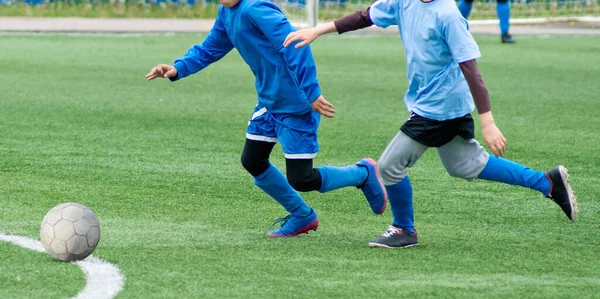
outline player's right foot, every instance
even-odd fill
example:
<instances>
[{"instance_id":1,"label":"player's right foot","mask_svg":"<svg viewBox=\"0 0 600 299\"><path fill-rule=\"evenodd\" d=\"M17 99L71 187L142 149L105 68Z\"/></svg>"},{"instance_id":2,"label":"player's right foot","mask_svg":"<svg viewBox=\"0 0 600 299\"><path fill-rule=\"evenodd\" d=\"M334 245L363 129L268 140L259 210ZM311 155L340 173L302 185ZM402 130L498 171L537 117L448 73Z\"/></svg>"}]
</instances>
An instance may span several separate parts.
<instances>
[{"instance_id":1,"label":"player's right foot","mask_svg":"<svg viewBox=\"0 0 600 299\"><path fill-rule=\"evenodd\" d=\"M316 231L319 225L318 217L315 211L311 208L311 212L308 216L302 217L291 215L285 216L287 217L277 219L271 226L275 225L280 222L281 227L266 234L270 237L294 237L300 234L306 233L307 235L310 230Z\"/></svg>"},{"instance_id":2,"label":"player's right foot","mask_svg":"<svg viewBox=\"0 0 600 299\"><path fill-rule=\"evenodd\" d=\"M509 33L505 33L501 35L501 39L502 43L514 43L516 42L513 38Z\"/></svg>"},{"instance_id":3,"label":"player's right foot","mask_svg":"<svg viewBox=\"0 0 600 299\"><path fill-rule=\"evenodd\" d=\"M386 190L380 178L377 166L377 164L374 160L369 158L365 158L357 163L358 166L366 167L368 174L367 178L363 184L356 186L362 191L366 198L373 212L377 214L382 214L385 210L387 203L388 198L387 195Z\"/></svg>"},{"instance_id":4,"label":"player's right foot","mask_svg":"<svg viewBox=\"0 0 600 299\"><path fill-rule=\"evenodd\" d=\"M578 214L578 207L574 190L572 188L569 181L569 176L566 168L561 165L547 172L546 175L551 181L551 193L547 197L555 202L556 204L560 206L563 211L571 221L575 221Z\"/></svg>"},{"instance_id":5,"label":"player's right foot","mask_svg":"<svg viewBox=\"0 0 600 299\"><path fill-rule=\"evenodd\" d=\"M405 248L414 246L418 245L418 241L417 232L411 233L394 226L390 225L387 230L380 236L370 241L369 244L370 247L393 248Z\"/></svg>"}]
</instances>

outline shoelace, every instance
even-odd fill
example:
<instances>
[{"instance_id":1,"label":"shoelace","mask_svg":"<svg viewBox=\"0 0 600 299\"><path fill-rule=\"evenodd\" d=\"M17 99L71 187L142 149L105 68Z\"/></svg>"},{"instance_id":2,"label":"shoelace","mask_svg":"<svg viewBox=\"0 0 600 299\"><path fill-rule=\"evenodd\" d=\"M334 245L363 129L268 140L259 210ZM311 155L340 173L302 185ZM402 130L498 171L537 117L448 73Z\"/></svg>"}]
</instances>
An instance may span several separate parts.
<instances>
[{"instance_id":1,"label":"shoelace","mask_svg":"<svg viewBox=\"0 0 600 299\"><path fill-rule=\"evenodd\" d=\"M277 224L280 223L280 226L283 227L291 217L293 215L288 215L288 216L281 218L277 218L274 223L269 226L268 228L271 228Z\"/></svg>"},{"instance_id":2,"label":"shoelace","mask_svg":"<svg viewBox=\"0 0 600 299\"><path fill-rule=\"evenodd\" d=\"M398 233L398 231L402 231L401 229L391 225L387 228L389 229L381 235L385 237L387 237L386 238Z\"/></svg>"}]
</instances>

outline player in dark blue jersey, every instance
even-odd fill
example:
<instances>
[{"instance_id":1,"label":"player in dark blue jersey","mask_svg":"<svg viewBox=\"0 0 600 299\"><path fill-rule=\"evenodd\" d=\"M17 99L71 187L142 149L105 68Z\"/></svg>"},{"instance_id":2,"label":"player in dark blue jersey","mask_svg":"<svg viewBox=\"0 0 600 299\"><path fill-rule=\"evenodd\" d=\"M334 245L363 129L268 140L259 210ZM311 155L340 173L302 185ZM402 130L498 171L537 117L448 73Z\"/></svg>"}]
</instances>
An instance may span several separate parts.
<instances>
[{"instance_id":1,"label":"player in dark blue jersey","mask_svg":"<svg viewBox=\"0 0 600 299\"><path fill-rule=\"evenodd\" d=\"M507 0L496 0L497 4L496 6L497 16L499 20L499 23L502 43L514 43L515 41L512 36L509 32L510 24L510 2ZM458 6L460 12L465 19L468 19L473 6L473 0L461 0Z\"/></svg>"},{"instance_id":2,"label":"player in dark blue jersey","mask_svg":"<svg viewBox=\"0 0 600 299\"><path fill-rule=\"evenodd\" d=\"M355 186L362 190L374 213L381 214L385 209L388 197L378 174L376 162L371 159L364 159L353 165L343 167L325 166L313 169L313 159L318 153L317 131L321 114L327 117L333 117L335 113L333 107L322 95L316 75L316 67L309 46L299 50L283 47L283 42L288 34L295 30L278 7L267 0L221 0L222 5L219 9L215 24L203 42L190 48L184 57L176 60L173 65L161 64L152 69L145 77L149 80L161 77L175 81L198 72L217 61L236 48L256 77L255 85L258 95L258 102L249 121L241 161L243 166L254 178L255 184L281 204L291 214L279 220L281 227L267 234L272 237L290 237L316 229L319 223L316 212L307 205L297 191L314 191L325 192L349 186ZM277 140L281 143L286 159L287 177L268 161L270 154Z\"/></svg>"}]
</instances>

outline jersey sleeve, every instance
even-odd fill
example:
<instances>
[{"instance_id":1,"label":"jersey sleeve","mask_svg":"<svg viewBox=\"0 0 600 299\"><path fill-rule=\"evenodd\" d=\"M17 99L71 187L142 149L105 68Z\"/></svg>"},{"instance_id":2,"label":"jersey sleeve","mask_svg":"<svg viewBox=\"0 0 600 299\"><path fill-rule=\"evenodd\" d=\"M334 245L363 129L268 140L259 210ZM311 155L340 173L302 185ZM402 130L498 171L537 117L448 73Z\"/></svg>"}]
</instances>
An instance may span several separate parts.
<instances>
[{"instance_id":1,"label":"jersey sleeve","mask_svg":"<svg viewBox=\"0 0 600 299\"><path fill-rule=\"evenodd\" d=\"M378 27L385 28L393 25L397 25L396 17L397 13L398 0L378 0L371 5L369 15L372 22Z\"/></svg>"},{"instance_id":2,"label":"jersey sleeve","mask_svg":"<svg viewBox=\"0 0 600 299\"><path fill-rule=\"evenodd\" d=\"M370 6L366 10L362 11L358 11L354 13L347 15L334 21L334 24L339 34L342 34L346 32L353 31L369 27L374 24L370 17Z\"/></svg>"},{"instance_id":3,"label":"jersey sleeve","mask_svg":"<svg viewBox=\"0 0 600 299\"><path fill-rule=\"evenodd\" d=\"M232 50L234 46L228 36L222 21L221 21L218 16L213 27L202 43L192 46L183 57L175 60L174 65L178 72L177 77L171 78L171 81L175 81L181 79L198 72L205 68L209 65L219 60Z\"/></svg>"},{"instance_id":4,"label":"jersey sleeve","mask_svg":"<svg viewBox=\"0 0 600 299\"><path fill-rule=\"evenodd\" d=\"M309 45L295 50L294 46L284 47L283 43L289 33L296 30L287 19L281 10L273 3L266 1L258 1L245 13L248 19L254 26L269 42L272 48L278 52L283 58L291 72L296 75L299 86L305 94L309 103L314 102L321 94L321 90L317 78L317 74L316 65Z\"/></svg>"},{"instance_id":5,"label":"jersey sleeve","mask_svg":"<svg viewBox=\"0 0 600 299\"><path fill-rule=\"evenodd\" d=\"M458 15L453 15L447 18L446 22L442 22L442 32L445 38L445 40L454 59L457 63L461 63L470 60L476 59L481 57L481 55L477 44L469 31L468 24L466 20L461 16L457 14Z\"/></svg>"}]
</instances>

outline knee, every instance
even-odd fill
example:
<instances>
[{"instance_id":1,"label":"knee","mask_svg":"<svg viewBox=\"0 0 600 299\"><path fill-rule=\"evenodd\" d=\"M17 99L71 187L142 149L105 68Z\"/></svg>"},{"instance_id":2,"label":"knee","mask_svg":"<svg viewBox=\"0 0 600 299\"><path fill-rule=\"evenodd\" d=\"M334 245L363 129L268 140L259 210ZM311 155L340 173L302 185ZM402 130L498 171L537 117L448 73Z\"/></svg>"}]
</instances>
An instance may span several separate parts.
<instances>
[{"instance_id":1,"label":"knee","mask_svg":"<svg viewBox=\"0 0 600 299\"><path fill-rule=\"evenodd\" d=\"M470 181L476 179L481 171L485 166L485 164L477 163L479 162L475 160L466 162L456 163L452 165L445 165L446 170L450 176L463 179Z\"/></svg>"},{"instance_id":2,"label":"knee","mask_svg":"<svg viewBox=\"0 0 600 299\"><path fill-rule=\"evenodd\" d=\"M313 171L309 174L298 174L290 173L287 178L290 185L297 191L304 192L308 192L318 190L320 187L320 175L318 181L319 179L318 185L316 181L317 180L316 175L318 175L318 171L313 169Z\"/></svg>"},{"instance_id":3,"label":"knee","mask_svg":"<svg viewBox=\"0 0 600 299\"><path fill-rule=\"evenodd\" d=\"M242 154L241 159L241 163L245 170L249 172L251 175L255 177L261 174L268 169L269 165L269 160L267 159L258 159L252 158L246 155Z\"/></svg>"},{"instance_id":4,"label":"knee","mask_svg":"<svg viewBox=\"0 0 600 299\"><path fill-rule=\"evenodd\" d=\"M396 184L402 180L406 177L407 173L406 167L400 165L391 159L387 158L386 156L382 156L378 162L378 167L381 179L383 183L387 186Z\"/></svg>"},{"instance_id":5,"label":"knee","mask_svg":"<svg viewBox=\"0 0 600 299\"><path fill-rule=\"evenodd\" d=\"M298 176L294 176L292 175L287 178L289 183L294 189L298 191L305 192L306 186L306 180L303 178Z\"/></svg>"},{"instance_id":6,"label":"knee","mask_svg":"<svg viewBox=\"0 0 600 299\"><path fill-rule=\"evenodd\" d=\"M452 177L459 178L464 178L466 172L463 167L461 167L458 165L447 166L446 169L447 173Z\"/></svg>"}]
</instances>

